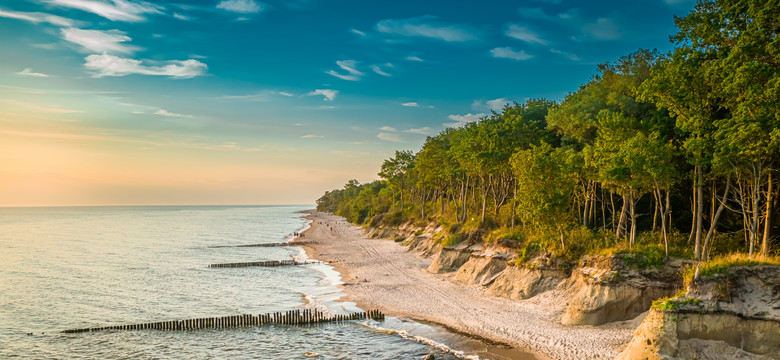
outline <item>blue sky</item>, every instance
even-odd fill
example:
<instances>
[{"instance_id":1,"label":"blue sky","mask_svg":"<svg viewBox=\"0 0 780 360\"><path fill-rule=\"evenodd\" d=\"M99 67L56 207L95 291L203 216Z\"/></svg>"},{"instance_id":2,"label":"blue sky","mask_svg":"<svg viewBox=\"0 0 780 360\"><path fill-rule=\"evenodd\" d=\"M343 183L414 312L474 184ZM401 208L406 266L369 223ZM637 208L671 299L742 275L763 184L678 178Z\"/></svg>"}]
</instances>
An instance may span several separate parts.
<instances>
[{"instance_id":1,"label":"blue sky","mask_svg":"<svg viewBox=\"0 0 780 360\"><path fill-rule=\"evenodd\" d=\"M343 185L351 177L364 182L375 179L381 161L398 149L418 150L427 136L477 118L510 102L542 97L558 101L594 75L598 63L612 61L639 48L671 49L668 37L674 32L673 15L685 15L695 5L690 1L579 1L549 0L464 2L442 1L341 1L307 0L279 1L238 0L147 2L124 0L0 0L0 199L0 205L177 204L235 204L312 203L323 191Z\"/></svg>"}]
</instances>

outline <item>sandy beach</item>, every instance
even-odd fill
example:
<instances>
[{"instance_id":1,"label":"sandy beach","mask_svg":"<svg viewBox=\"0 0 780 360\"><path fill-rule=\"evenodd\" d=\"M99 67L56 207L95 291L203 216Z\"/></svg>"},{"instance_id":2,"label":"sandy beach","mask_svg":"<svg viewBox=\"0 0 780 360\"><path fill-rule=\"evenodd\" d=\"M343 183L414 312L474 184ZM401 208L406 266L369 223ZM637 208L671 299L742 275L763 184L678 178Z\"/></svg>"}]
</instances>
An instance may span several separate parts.
<instances>
[{"instance_id":1,"label":"sandy beach","mask_svg":"<svg viewBox=\"0 0 780 360\"><path fill-rule=\"evenodd\" d=\"M355 302L362 309L378 309L391 316L421 320L437 323L457 331L474 335L534 353L540 359L613 359L631 339L633 332L641 319L599 326L563 326L558 321L565 304L554 290L525 301L517 301L486 295L480 285L468 286L451 282L446 274L431 274L425 270L430 260L406 251L406 248L390 240L368 238L360 227L347 223L337 216L311 211L306 217L312 221L311 227L304 232L307 245L303 246L310 258L326 261L341 273L345 291L349 295L342 300Z\"/></svg>"}]
</instances>

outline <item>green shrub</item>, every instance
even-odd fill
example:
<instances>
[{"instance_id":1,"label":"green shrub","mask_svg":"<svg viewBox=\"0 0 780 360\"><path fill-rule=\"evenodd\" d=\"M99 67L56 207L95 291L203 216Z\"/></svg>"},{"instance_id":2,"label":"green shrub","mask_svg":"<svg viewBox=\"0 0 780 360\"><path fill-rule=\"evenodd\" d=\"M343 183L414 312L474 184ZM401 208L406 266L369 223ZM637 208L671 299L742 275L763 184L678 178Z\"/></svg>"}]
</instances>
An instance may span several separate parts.
<instances>
[{"instance_id":1,"label":"green shrub","mask_svg":"<svg viewBox=\"0 0 780 360\"><path fill-rule=\"evenodd\" d=\"M709 261L700 263L699 266L699 277L705 277L725 273L729 268L739 266L745 266L747 267L763 265L780 265L780 257L774 256L767 256L755 255L751 258L742 252L728 255L717 257ZM694 266L689 268L684 272L683 277L686 286L690 285L696 273L696 267Z\"/></svg>"},{"instance_id":2,"label":"green shrub","mask_svg":"<svg viewBox=\"0 0 780 360\"><path fill-rule=\"evenodd\" d=\"M653 301L651 308L663 311L678 311L682 307L688 305L693 305L697 306L701 301L700 299L696 298L688 298L683 296L679 294L672 297L666 297Z\"/></svg>"},{"instance_id":3,"label":"green shrub","mask_svg":"<svg viewBox=\"0 0 780 360\"><path fill-rule=\"evenodd\" d=\"M616 254L622 261L626 265L631 267L643 269L651 267L660 268L666 263L667 259L662 245L648 245L644 244L635 246L631 249L618 251Z\"/></svg>"},{"instance_id":4,"label":"green shrub","mask_svg":"<svg viewBox=\"0 0 780 360\"><path fill-rule=\"evenodd\" d=\"M542 250L546 248L546 244L536 240L534 241L528 241L520 250L517 255L516 264L519 266L523 264L532 259L535 255L539 254Z\"/></svg>"},{"instance_id":5,"label":"green shrub","mask_svg":"<svg viewBox=\"0 0 780 360\"><path fill-rule=\"evenodd\" d=\"M390 212L383 216L382 221L383 225L390 226L398 226L402 224L406 221L406 217L404 215L403 211L399 210L395 210Z\"/></svg>"},{"instance_id":6,"label":"green shrub","mask_svg":"<svg viewBox=\"0 0 780 360\"><path fill-rule=\"evenodd\" d=\"M448 234L442 239L441 244L444 247L450 247L454 246L458 244L463 240L461 235L457 234Z\"/></svg>"}]
</instances>

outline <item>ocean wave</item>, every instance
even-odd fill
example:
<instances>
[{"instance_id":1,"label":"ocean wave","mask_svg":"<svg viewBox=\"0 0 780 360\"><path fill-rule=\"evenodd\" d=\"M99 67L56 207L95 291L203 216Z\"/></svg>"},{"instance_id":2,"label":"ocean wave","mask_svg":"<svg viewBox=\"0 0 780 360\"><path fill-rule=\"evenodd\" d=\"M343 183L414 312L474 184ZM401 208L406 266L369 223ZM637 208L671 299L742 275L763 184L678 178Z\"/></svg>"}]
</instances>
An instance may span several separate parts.
<instances>
[{"instance_id":1,"label":"ocean wave","mask_svg":"<svg viewBox=\"0 0 780 360\"><path fill-rule=\"evenodd\" d=\"M452 355L460 359L477 360L481 358L476 355L469 355L462 351L452 349L452 348L445 344L441 343L429 338L410 334L404 330L395 330L382 327L375 324L375 323L366 321L361 323L362 325L371 329L389 334L396 335L402 338L424 344L432 348Z\"/></svg>"}]
</instances>

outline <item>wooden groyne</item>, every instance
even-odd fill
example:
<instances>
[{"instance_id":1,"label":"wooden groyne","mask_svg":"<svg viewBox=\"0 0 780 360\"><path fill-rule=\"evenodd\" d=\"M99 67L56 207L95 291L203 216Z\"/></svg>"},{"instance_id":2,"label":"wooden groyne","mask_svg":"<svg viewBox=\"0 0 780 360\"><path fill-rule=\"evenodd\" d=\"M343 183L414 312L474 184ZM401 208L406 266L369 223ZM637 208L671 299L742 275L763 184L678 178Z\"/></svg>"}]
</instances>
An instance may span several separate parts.
<instances>
[{"instance_id":1,"label":"wooden groyne","mask_svg":"<svg viewBox=\"0 0 780 360\"><path fill-rule=\"evenodd\" d=\"M264 243L256 244L234 245L221 245L209 246L209 248L222 248L245 247L279 247L294 246L305 245L310 244L315 242L311 241L297 241L294 243L289 242L275 243Z\"/></svg>"},{"instance_id":2,"label":"wooden groyne","mask_svg":"<svg viewBox=\"0 0 780 360\"><path fill-rule=\"evenodd\" d=\"M316 261L307 261L285 260L280 261L270 261L248 262L234 263L212 264L209 265L209 268L225 268L248 267L254 266L267 267L290 266L299 266L304 265L319 264L324 262Z\"/></svg>"},{"instance_id":3,"label":"wooden groyne","mask_svg":"<svg viewBox=\"0 0 780 360\"><path fill-rule=\"evenodd\" d=\"M279 312L254 315L247 314L221 317L201 318L194 319L111 326L64 330L62 333L77 333L112 330L153 330L176 331L187 330L258 326L270 324L291 325L297 325L339 322L370 319L380 321L384 320L385 315L377 310L347 314L327 314L314 309L306 309L302 310L293 310L283 313Z\"/></svg>"}]
</instances>

